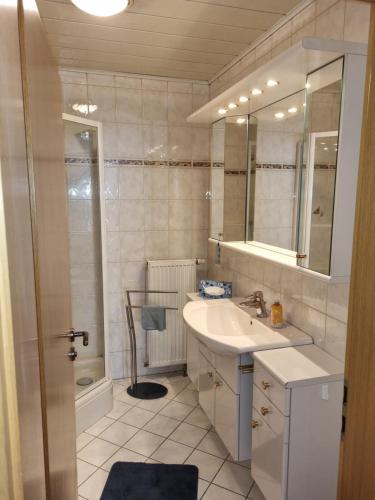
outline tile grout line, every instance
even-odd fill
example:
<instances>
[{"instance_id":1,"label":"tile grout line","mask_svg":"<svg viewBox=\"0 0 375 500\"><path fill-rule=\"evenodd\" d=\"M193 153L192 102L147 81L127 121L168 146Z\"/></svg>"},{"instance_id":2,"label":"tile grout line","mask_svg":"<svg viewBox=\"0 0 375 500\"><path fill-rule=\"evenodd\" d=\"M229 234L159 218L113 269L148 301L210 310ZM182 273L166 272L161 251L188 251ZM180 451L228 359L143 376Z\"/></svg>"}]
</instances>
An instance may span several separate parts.
<instances>
[{"instance_id":1,"label":"tile grout line","mask_svg":"<svg viewBox=\"0 0 375 500\"><path fill-rule=\"evenodd\" d=\"M138 454L145 458L145 463L149 459L162 463L152 457L161 447L167 440L186 446L192 450L183 463L185 463L196 450L224 461L214 475L211 481L201 478L199 478L209 483L207 488L201 498L203 499L209 487L213 484L230 492L238 494L237 492L221 486L213 482L226 462L238 465L250 471L247 467L228 460L229 453L223 458L206 451L199 450L198 447L210 432L214 432L212 426L208 429L186 422L186 419L198 408L202 411L199 403L194 406L187 403L176 400L179 394L186 390L190 383L183 387L174 395L173 399L168 398L168 402L156 412L145 409L138 406L143 400L138 401L136 404L132 405L121 415L116 419L105 416L114 421L109 426L96 436L84 431L86 433L93 438L88 444L82 447L79 451L83 450L87 446L94 440L98 438L111 444L119 448L99 466L97 466L79 458L79 459L88 464L96 467L96 470L85 479L79 486L82 485L93 476L98 469L102 470L108 474L108 471L102 468L104 464L122 449L130 451ZM121 445L116 444L110 441L104 439L100 436L117 421L134 428L136 427L119 420L128 413L131 409L136 407L154 414L141 428L137 428L137 432ZM126 447L126 444L142 430L162 438L162 441L149 457ZM194 447L169 438L183 423L185 423L206 431L203 436ZM179 422L176 428L171 431L167 436L162 436L151 431L145 430L145 428L158 414L167 418L171 418ZM191 406L191 411L181 420L159 413L171 402L176 402L187 406ZM254 486L255 482L253 481L245 498L250 494ZM126 402L114 396L117 401L127 404ZM117 384L125 388L120 394L126 391L125 384ZM193 393L196 389L191 389Z\"/></svg>"}]
</instances>

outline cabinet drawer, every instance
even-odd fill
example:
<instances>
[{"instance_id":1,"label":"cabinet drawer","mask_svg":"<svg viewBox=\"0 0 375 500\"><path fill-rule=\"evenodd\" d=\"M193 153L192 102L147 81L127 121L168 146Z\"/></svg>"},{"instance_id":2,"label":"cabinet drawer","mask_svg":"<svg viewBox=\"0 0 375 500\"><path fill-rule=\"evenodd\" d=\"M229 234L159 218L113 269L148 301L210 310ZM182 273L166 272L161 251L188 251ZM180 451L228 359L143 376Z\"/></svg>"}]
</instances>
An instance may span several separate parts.
<instances>
[{"instance_id":1,"label":"cabinet drawer","mask_svg":"<svg viewBox=\"0 0 375 500\"><path fill-rule=\"evenodd\" d=\"M275 433L267 424L256 410L253 410L253 418L252 423L257 426L252 428L252 453L251 474L267 500L286 500L286 476L287 466L288 446L283 441L282 434Z\"/></svg>"},{"instance_id":2,"label":"cabinet drawer","mask_svg":"<svg viewBox=\"0 0 375 500\"><path fill-rule=\"evenodd\" d=\"M289 418L284 416L278 409L261 391L257 386L253 385L253 407L257 413L261 415L263 419L271 428L276 434L283 434L283 443L288 443L289 433Z\"/></svg>"},{"instance_id":3,"label":"cabinet drawer","mask_svg":"<svg viewBox=\"0 0 375 500\"><path fill-rule=\"evenodd\" d=\"M269 398L284 415L289 415L290 399L290 390L285 388L282 384L278 381L257 361L255 361L254 366L254 382L256 386L260 389L261 393L265 394Z\"/></svg>"},{"instance_id":4,"label":"cabinet drawer","mask_svg":"<svg viewBox=\"0 0 375 500\"><path fill-rule=\"evenodd\" d=\"M217 375L215 383L216 387L215 406L215 429L217 433L234 459L235 460L239 460L239 451L238 447L239 443L239 396L232 391L222 378ZM250 449L250 441L248 437L248 445Z\"/></svg>"},{"instance_id":5,"label":"cabinet drawer","mask_svg":"<svg viewBox=\"0 0 375 500\"><path fill-rule=\"evenodd\" d=\"M238 367L240 363L240 357L235 355L236 356L224 356L215 354L215 365L216 369L224 379L233 391L237 394L239 393L239 381L240 373Z\"/></svg>"},{"instance_id":6,"label":"cabinet drawer","mask_svg":"<svg viewBox=\"0 0 375 500\"><path fill-rule=\"evenodd\" d=\"M199 343L199 350L203 355L213 366L214 367L216 366L215 361L215 354L210 351L205 345L200 342Z\"/></svg>"}]
</instances>

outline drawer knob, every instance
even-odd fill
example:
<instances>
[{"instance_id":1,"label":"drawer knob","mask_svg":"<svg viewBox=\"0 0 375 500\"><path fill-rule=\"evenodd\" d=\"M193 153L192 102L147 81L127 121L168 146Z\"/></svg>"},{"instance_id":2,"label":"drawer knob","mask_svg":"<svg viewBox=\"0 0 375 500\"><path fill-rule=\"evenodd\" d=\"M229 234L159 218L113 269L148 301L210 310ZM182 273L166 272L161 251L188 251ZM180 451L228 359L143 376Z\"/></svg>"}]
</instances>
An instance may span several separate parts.
<instances>
[{"instance_id":1,"label":"drawer knob","mask_svg":"<svg viewBox=\"0 0 375 500\"><path fill-rule=\"evenodd\" d=\"M263 381L261 383L263 389L265 390L269 388L271 384L269 382Z\"/></svg>"},{"instance_id":2,"label":"drawer knob","mask_svg":"<svg viewBox=\"0 0 375 500\"><path fill-rule=\"evenodd\" d=\"M222 386L224 384L220 381L218 379L215 383L215 386L218 387Z\"/></svg>"},{"instance_id":3,"label":"drawer knob","mask_svg":"<svg viewBox=\"0 0 375 500\"><path fill-rule=\"evenodd\" d=\"M271 409L268 407L266 407L262 406L260 410L260 411L262 415L263 416L264 416L271 412Z\"/></svg>"},{"instance_id":4,"label":"drawer knob","mask_svg":"<svg viewBox=\"0 0 375 500\"><path fill-rule=\"evenodd\" d=\"M207 373L208 377L212 378L213 376L213 372L209 372Z\"/></svg>"},{"instance_id":5,"label":"drawer knob","mask_svg":"<svg viewBox=\"0 0 375 500\"><path fill-rule=\"evenodd\" d=\"M257 420L252 420L251 425L252 428L254 429L261 425L259 421Z\"/></svg>"}]
</instances>

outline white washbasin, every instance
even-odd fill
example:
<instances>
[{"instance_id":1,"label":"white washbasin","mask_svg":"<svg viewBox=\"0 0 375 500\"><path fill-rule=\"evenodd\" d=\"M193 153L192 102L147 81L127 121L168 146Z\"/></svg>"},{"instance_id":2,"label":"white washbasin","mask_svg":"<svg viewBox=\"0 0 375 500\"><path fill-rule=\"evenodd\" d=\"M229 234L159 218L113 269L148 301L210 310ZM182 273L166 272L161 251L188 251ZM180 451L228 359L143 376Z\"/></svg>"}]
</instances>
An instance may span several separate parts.
<instances>
[{"instance_id":1,"label":"white washbasin","mask_svg":"<svg viewBox=\"0 0 375 500\"><path fill-rule=\"evenodd\" d=\"M216 299L214 300L195 300L187 303L184 308L183 315L185 321L199 339L211 349L220 353L242 353L274 348L308 344L312 344L312 338L301 331L290 325L280 330L272 329L269 325L269 319L259 320L251 316L248 311L243 310L230 299Z\"/></svg>"}]
</instances>

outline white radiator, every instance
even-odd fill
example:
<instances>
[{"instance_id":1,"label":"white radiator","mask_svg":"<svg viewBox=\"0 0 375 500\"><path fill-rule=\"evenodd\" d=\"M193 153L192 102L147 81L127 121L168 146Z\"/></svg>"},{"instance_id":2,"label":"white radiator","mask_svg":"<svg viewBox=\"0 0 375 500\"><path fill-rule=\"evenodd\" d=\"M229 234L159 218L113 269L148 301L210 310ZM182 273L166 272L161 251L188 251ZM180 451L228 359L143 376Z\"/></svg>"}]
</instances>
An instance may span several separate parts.
<instances>
[{"instance_id":1,"label":"white radiator","mask_svg":"<svg viewBox=\"0 0 375 500\"><path fill-rule=\"evenodd\" d=\"M188 260L170 260L148 261L147 284L147 289L152 290L177 290L179 294L148 294L147 303L173 307L178 307L178 311L170 310L166 310L167 318L167 327L165 331L161 332L147 332L148 361L149 367L158 367L174 365L186 363L186 335L182 312L187 299L185 294L196 291L196 265L195 260L190 259Z\"/></svg>"}]
</instances>

